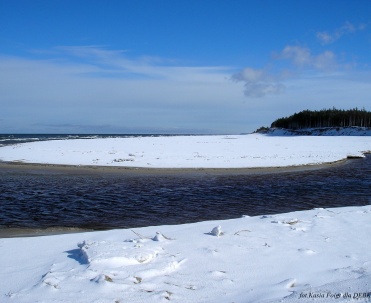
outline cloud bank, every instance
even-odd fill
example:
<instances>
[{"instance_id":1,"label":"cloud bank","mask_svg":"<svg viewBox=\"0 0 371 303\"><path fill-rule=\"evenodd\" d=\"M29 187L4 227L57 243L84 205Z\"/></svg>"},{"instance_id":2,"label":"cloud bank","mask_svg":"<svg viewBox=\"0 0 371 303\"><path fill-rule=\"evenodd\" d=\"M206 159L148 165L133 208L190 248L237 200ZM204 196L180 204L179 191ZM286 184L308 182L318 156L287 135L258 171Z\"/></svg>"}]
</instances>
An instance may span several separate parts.
<instances>
[{"instance_id":1,"label":"cloud bank","mask_svg":"<svg viewBox=\"0 0 371 303\"><path fill-rule=\"evenodd\" d=\"M22 132L33 133L51 132L60 133L144 133L236 133L252 131L263 125L267 125L280 116L309 107L313 109L333 106L344 107L357 106L361 108L370 104L369 92L370 74L367 70L363 74L346 71L334 52L327 50L316 52L309 48L298 45L287 45L278 52L272 54L271 62L262 68L246 67L239 70L226 66L199 66L183 65L176 60L144 56L135 58L126 51L111 50L97 46L62 46L47 50L35 51L28 57L0 56L0 127L3 132L16 133ZM258 98L265 98L263 103Z\"/></svg>"},{"instance_id":2,"label":"cloud bank","mask_svg":"<svg viewBox=\"0 0 371 303\"><path fill-rule=\"evenodd\" d=\"M157 132L183 132L192 130L192 133L213 133L221 129L233 128L235 116L234 108L244 102L240 92L229 79L233 69L222 66L195 66L185 65L166 59L147 57L132 58L124 51L116 51L94 46L66 46L33 53L31 57L0 56L0 103L2 110L0 127L11 132L16 132L20 129L37 132L47 129L54 131L53 125L62 125L58 129L62 132L64 127L68 132L86 130L80 126L98 125L104 131L111 130L117 132L153 130Z\"/></svg>"}]
</instances>

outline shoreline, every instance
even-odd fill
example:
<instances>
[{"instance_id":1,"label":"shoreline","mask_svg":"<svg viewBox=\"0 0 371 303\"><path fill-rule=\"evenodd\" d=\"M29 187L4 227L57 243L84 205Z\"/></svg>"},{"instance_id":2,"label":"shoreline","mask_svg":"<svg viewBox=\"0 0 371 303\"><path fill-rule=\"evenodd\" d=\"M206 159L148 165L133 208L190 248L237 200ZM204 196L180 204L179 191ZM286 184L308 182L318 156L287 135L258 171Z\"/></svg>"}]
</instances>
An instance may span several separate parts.
<instances>
[{"instance_id":1,"label":"shoreline","mask_svg":"<svg viewBox=\"0 0 371 303\"><path fill-rule=\"evenodd\" d=\"M191 175L199 176L206 175L243 175L266 174L286 173L319 170L346 164L350 161L361 159L360 157L348 157L348 158L326 163L269 167L252 167L230 168L157 168L135 167L111 166L87 165L45 164L47 163L31 163L15 161L0 161L0 170L18 171L16 172L26 171L29 173L71 174L81 174L85 175L94 174L117 174L131 176L147 176L170 175L176 176Z\"/></svg>"},{"instance_id":2,"label":"shoreline","mask_svg":"<svg viewBox=\"0 0 371 303\"><path fill-rule=\"evenodd\" d=\"M26 238L46 236L62 235L80 233L91 232L102 231L104 230L84 229L80 228L62 227L38 228L33 229L31 228L17 228L0 228L0 239L11 238L21 238L28 237ZM111 229L106 229L109 230Z\"/></svg>"}]
</instances>

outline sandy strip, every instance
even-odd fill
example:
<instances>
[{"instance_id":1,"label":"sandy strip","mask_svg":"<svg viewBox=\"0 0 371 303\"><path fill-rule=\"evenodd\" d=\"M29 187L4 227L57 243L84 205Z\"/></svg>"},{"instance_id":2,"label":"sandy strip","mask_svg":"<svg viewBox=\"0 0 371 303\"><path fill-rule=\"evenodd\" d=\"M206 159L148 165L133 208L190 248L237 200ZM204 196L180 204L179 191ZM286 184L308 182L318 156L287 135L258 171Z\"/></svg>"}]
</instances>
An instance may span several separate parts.
<instances>
[{"instance_id":1,"label":"sandy strip","mask_svg":"<svg viewBox=\"0 0 371 303\"><path fill-rule=\"evenodd\" d=\"M66 234L77 233L97 231L92 229L72 228L63 227L57 228L59 227L54 227L52 228L39 229L35 228L36 229L28 228L0 228L0 238L6 238L29 237L48 236L55 235Z\"/></svg>"},{"instance_id":2,"label":"sandy strip","mask_svg":"<svg viewBox=\"0 0 371 303\"><path fill-rule=\"evenodd\" d=\"M138 176L143 175L147 176L170 175L194 175L198 176L207 175L241 175L264 174L295 172L309 171L313 170L324 169L344 164L354 160L352 159L344 159L335 162L311 165L303 165L280 167L241 168L154 168L132 167L106 166L78 165L67 165L49 164L35 163L13 162L4 162L0 161L0 171L35 173L36 174L40 173L45 174L49 173L54 174L114 174Z\"/></svg>"}]
</instances>

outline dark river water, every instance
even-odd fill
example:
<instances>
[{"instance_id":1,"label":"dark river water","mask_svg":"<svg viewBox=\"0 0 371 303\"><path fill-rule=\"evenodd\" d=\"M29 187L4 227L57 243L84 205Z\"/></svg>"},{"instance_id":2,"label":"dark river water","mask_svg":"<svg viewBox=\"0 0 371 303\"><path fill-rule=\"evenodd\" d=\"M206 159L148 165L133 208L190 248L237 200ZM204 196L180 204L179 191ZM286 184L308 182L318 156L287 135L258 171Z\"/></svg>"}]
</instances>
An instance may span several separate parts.
<instances>
[{"instance_id":1,"label":"dark river water","mask_svg":"<svg viewBox=\"0 0 371 303\"><path fill-rule=\"evenodd\" d=\"M361 206L371 204L371 154L363 159L348 160L345 164L323 169L299 172L245 175L137 175L105 173L83 173L79 174L53 173L40 171L36 173L31 170L0 169L0 228L27 228L70 227L96 229L125 228L155 225L187 223L205 220L236 218L245 215L249 216L280 213L323 207Z\"/></svg>"}]
</instances>

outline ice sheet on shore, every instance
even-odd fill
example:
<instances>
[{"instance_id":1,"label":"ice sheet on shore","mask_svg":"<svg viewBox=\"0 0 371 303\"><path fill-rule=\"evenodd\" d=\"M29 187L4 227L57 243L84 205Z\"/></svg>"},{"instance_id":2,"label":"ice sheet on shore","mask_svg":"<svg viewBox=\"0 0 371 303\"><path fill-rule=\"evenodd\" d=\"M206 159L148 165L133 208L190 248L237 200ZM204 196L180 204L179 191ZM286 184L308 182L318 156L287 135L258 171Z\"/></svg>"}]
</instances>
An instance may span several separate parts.
<instances>
[{"instance_id":1,"label":"ice sheet on shore","mask_svg":"<svg viewBox=\"0 0 371 303\"><path fill-rule=\"evenodd\" d=\"M279 167L328 163L341 160L350 157L362 157L364 152L371 152L371 137L351 136L320 137L312 136L294 136L280 137L257 134L229 136L186 136L91 139L61 140L27 143L10 146L0 147L0 160L33 163L112 166L156 168L238 168Z\"/></svg>"},{"instance_id":2,"label":"ice sheet on shore","mask_svg":"<svg viewBox=\"0 0 371 303\"><path fill-rule=\"evenodd\" d=\"M148 227L133 230L119 230L28 238L0 239L0 302L9 302L194 302L369 302L371 294L371 255L369 235L371 230L371 206L321 209L282 214L240 218L231 220L203 222L183 225ZM212 231L216 227L221 232L216 235Z\"/></svg>"}]
</instances>

